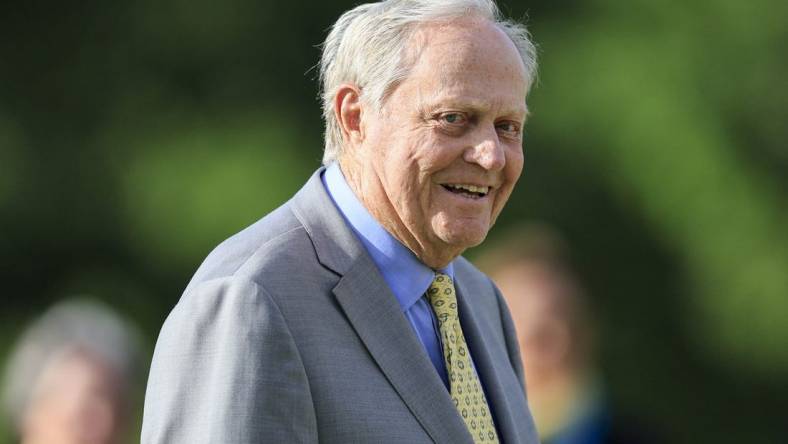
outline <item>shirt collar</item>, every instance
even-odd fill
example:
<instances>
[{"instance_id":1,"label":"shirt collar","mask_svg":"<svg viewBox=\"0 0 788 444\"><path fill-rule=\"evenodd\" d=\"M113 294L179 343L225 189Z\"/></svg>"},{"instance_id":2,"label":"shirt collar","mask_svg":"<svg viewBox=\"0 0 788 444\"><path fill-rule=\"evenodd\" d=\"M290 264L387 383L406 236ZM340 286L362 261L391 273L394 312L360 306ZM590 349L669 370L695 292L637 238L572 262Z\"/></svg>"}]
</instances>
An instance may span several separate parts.
<instances>
[{"instance_id":1,"label":"shirt collar","mask_svg":"<svg viewBox=\"0 0 788 444\"><path fill-rule=\"evenodd\" d=\"M322 177L323 183L332 199L371 257L403 310L407 311L428 289L435 275L435 271L424 264L406 247L387 231L383 227L366 209L348 185L337 161L327 167ZM447 267L437 270L454 278L453 263L449 263Z\"/></svg>"}]
</instances>

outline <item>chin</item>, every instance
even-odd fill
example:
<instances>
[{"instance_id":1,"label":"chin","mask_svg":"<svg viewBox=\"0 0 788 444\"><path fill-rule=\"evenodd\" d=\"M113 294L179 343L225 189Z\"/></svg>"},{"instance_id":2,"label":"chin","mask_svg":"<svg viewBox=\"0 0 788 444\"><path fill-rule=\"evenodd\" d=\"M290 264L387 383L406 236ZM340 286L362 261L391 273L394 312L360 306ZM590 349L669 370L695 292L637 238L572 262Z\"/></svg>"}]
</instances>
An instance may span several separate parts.
<instances>
[{"instance_id":1,"label":"chin","mask_svg":"<svg viewBox=\"0 0 788 444\"><path fill-rule=\"evenodd\" d=\"M489 227L475 227L466 225L460 227L456 230L445 230L442 232L437 232L438 237L444 242L449 245L463 251L468 248L474 247L482 243L485 239L489 230Z\"/></svg>"}]
</instances>

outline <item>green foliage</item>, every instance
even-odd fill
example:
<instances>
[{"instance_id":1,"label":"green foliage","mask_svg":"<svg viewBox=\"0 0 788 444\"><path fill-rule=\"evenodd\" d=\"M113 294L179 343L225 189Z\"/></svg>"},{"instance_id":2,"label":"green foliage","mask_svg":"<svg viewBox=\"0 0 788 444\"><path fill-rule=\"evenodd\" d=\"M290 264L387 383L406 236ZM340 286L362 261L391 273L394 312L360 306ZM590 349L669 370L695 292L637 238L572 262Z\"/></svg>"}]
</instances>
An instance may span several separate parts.
<instances>
[{"instance_id":1,"label":"green foliage","mask_svg":"<svg viewBox=\"0 0 788 444\"><path fill-rule=\"evenodd\" d=\"M141 258L155 261L156 265L166 268L193 267L195 258L204 257L220 240L250 224L287 200L309 175L312 169L297 156L300 136L289 119L268 113L257 113L208 120L179 117L160 125L165 131L137 135L127 140L109 134L108 139L124 140L122 151L129 154L116 168L122 192L124 231L128 236L127 240Z\"/></svg>"},{"instance_id":2,"label":"green foliage","mask_svg":"<svg viewBox=\"0 0 788 444\"><path fill-rule=\"evenodd\" d=\"M13 192L18 186L24 172L23 167L25 159L23 152L25 147L20 132L7 117L0 112L0 208L4 207L12 197Z\"/></svg>"},{"instance_id":3,"label":"green foliage","mask_svg":"<svg viewBox=\"0 0 788 444\"><path fill-rule=\"evenodd\" d=\"M622 205L644 215L686 265L692 292L685 321L702 352L714 355L726 366L778 375L788 371L788 270L788 236L783 228L788 223L779 186L742 155L750 147L740 147L726 124L726 117L713 99L733 95L731 79L716 85L707 83L725 75L737 75L747 83L750 76L734 63L726 63L722 72L707 54L708 29L681 25L681 18L693 17L691 7L673 7L669 16L651 15L648 32L641 32L645 23L585 17L581 35L571 32L574 24L559 21L544 27L542 76L544 83L533 106L542 117L540 123L557 138L567 134L576 135L570 142L559 147L604 173L604 181ZM763 51L774 28L747 27L748 40L737 40L738 48L709 46L708 51L720 57ZM741 31L742 17L726 23L729 4L709 2L706 14L718 16L716 36L722 37L717 45ZM737 91L740 104L747 99L745 91Z\"/></svg>"}]
</instances>

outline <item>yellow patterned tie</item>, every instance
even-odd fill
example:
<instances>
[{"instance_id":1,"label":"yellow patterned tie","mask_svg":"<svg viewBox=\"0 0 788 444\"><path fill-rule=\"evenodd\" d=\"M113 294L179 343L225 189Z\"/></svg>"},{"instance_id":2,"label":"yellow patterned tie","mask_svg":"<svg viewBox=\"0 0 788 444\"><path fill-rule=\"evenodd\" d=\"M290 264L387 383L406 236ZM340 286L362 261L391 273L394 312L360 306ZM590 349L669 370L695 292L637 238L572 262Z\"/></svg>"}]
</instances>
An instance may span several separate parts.
<instances>
[{"instance_id":1,"label":"yellow patterned tie","mask_svg":"<svg viewBox=\"0 0 788 444\"><path fill-rule=\"evenodd\" d=\"M437 273L427 292L427 296L436 314L443 345L443 352L450 383L450 394L469 431L473 437L475 443L498 443L497 433L494 424L487 402L477 375L471 364L466 341L462 332L458 316L457 301L453 284L449 276L441 273Z\"/></svg>"}]
</instances>

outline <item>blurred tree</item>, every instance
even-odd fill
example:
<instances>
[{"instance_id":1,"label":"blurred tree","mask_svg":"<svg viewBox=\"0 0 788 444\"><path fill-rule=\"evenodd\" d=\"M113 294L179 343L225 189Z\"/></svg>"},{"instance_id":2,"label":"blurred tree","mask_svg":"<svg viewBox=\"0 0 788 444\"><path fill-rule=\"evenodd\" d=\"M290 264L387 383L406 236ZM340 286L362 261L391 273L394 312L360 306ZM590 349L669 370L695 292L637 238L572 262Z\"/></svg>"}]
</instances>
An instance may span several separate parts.
<instances>
[{"instance_id":1,"label":"blurred tree","mask_svg":"<svg viewBox=\"0 0 788 444\"><path fill-rule=\"evenodd\" d=\"M722 77L752 78L730 57L767 51L774 27L751 25L758 22L760 7L737 7L737 18L726 30L727 3L708 1L703 20L719 27L712 35L722 37L715 45L708 41L708 28L692 20L695 6L676 4L667 13L663 5L649 3L611 6L597 15L583 17L583 37L564 32L582 25L562 20L540 35L548 56L542 66L543 87L534 106L544 116L541 127L558 135L580 135L555 148L573 150L573 155L604 172L604 180L622 204L644 215L686 263L692 290L686 327L699 338L701 351L714 354L726 364L779 376L788 371L788 272L788 236L783 228L788 220L779 183L740 153L750 150L738 146L721 108L702 93L725 97L737 89L733 80L712 85ZM745 30L751 44L725 45L725 36L738 36ZM752 149L769 153L783 142L775 139L770 146ZM739 103L745 103L747 90L740 90ZM740 22L751 23L742 31Z\"/></svg>"},{"instance_id":2,"label":"blurred tree","mask_svg":"<svg viewBox=\"0 0 788 444\"><path fill-rule=\"evenodd\" d=\"M152 125L162 130L123 137L116 133L108 134L107 140L122 140L130 146L121 148L126 155L116 162L116 177L120 180L125 226L121 231L128 234L127 241L135 250L140 260L154 260L157 267L189 271L195 268L194 258L201 258L231 233L238 231L287 200L308 177L313 167L298 156L299 134L291 120L282 114L268 113L206 119L177 117Z\"/></svg>"}]
</instances>

